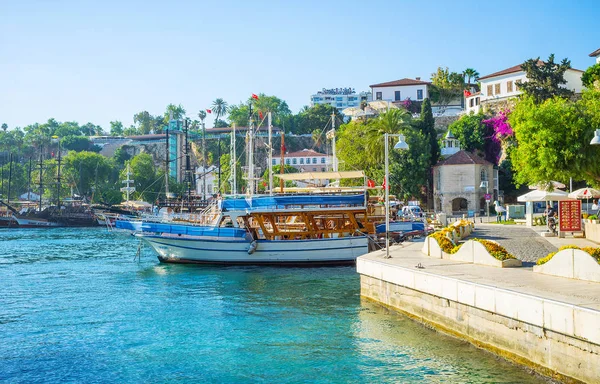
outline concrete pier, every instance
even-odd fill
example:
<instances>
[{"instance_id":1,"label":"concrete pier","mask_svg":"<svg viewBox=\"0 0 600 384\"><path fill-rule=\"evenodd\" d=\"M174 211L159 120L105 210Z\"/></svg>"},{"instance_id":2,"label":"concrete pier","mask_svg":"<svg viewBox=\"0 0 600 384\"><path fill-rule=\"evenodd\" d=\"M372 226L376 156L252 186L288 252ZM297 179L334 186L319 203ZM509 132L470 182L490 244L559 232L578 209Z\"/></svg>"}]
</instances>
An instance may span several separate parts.
<instances>
[{"instance_id":1,"label":"concrete pier","mask_svg":"<svg viewBox=\"0 0 600 384\"><path fill-rule=\"evenodd\" d=\"M600 283L595 283L533 273L531 267L515 268L498 268L461 262L431 258L421 253L422 241L390 247L392 259L384 259L385 251L377 251L361 256L357 261L357 270L361 277L361 295L397 310L415 319L521 364L532 368L542 374L566 382L600 383Z\"/></svg>"}]
</instances>

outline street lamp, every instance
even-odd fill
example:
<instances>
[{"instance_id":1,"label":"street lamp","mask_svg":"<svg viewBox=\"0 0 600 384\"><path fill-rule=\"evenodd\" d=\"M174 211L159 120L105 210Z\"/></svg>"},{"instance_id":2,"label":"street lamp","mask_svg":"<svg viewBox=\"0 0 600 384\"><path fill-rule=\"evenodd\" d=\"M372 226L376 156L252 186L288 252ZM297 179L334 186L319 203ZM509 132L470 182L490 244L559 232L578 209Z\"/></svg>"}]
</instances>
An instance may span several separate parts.
<instances>
[{"instance_id":1,"label":"street lamp","mask_svg":"<svg viewBox=\"0 0 600 384\"><path fill-rule=\"evenodd\" d=\"M481 181L480 188L485 188L486 190L486 208L488 219L488 223L489 221L489 200L487 195L489 194L488 185L489 185L487 180L483 180L485 181Z\"/></svg>"},{"instance_id":2,"label":"street lamp","mask_svg":"<svg viewBox=\"0 0 600 384\"><path fill-rule=\"evenodd\" d=\"M389 183L390 185L389 176L389 137L398 137L398 142L394 145L394 149L399 150L406 150L409 148L408 144L404 141L405 139L404 135L400 134L392 134L384 133L385 147L385 204L386 226L386 231L385 235L386 241L386 254L385 258L390 258L389 249L389 218L390 214L389 210Z\"/></svg>"},{"instance_id":3,"label":"street lamp","mask_svg":"<svg viewBox=\"0 0 600 384\"><path fill-rule=\"evenodd\" d=\"M600 143L600 129L596 129L598 130L595 130L595 135L591 141L590 142L591 145L599 145Z\"/></svg>"}]
</instances>

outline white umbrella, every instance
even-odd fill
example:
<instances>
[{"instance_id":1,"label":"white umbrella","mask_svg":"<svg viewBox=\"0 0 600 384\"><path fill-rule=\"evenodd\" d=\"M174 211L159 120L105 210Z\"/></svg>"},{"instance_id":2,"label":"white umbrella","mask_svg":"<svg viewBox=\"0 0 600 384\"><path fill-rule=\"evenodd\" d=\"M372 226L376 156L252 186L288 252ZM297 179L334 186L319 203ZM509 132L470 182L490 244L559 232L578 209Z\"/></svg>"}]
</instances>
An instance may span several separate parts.
<instances>
[{"instance_id":1,"label":"white umbrella","mask_svg":"<svg viewBox=\"0 0 600 384\"><path fill-rule=\"evenodd\" d=\"M550 186L555 189L562 189L566 188L566 185L562 183L555 181L551 181L547 183L539 183L535 185L530 185L529 188L530 189L545 190L549 189Z\"/></svg>"},{"instance_id":2,"label":"white umbrella","mask_svg":"<svg viewBox=\"0 0 600 384\"><path fill-rule=\"evenodd\" d=\"M568 194L569 197L577 199L579 199L600 198L600 190L595 189L586 187L587 188L582 188L574 191Z\"/></svg>"},{"instance_id":3,"label":"white umbrella","mask_svg":"<svg viewBox=\"0 0 600 384\"><path fill-rule=\"evenodd\" d=\"M342 109L342 114L352 117L356 116L361 113L363 112L362 109L355 107L349 107L343 110Z\"/></svg>"},{"instance_id":4,"label":"white umbrella","mask_svg":"<svg viewBox=\"0 0 600 384\"><path fill-rule=\"evenodd\" d=\"M553 201L574 200L570 198L566 192L558 190L555 190L551 192L543 190L535 190L518 197L518 202L528 202L549 201Z\"/></svg>"},{"instance_id":5,"label":"white umbrella","mask_svg":"<svg viewBox=\"0 0 600 384\"><path fill-rule=\"evenodd\" d=\"M395 108L397 109L398 107L392 103L387 101L379 100L374 100L376 101L372 101L368 102L369 107L379 111L385 111L389 109Z\"/></svg>"}]
</instances>

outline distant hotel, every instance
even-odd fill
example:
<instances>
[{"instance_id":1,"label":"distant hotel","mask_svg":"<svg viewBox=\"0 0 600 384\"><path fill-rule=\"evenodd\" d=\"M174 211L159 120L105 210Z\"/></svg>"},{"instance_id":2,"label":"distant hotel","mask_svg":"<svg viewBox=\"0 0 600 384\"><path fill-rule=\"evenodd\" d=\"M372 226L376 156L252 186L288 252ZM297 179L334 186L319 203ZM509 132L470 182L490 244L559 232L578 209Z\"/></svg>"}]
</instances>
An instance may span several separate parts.
<instances>
[{"instance_id":1,"label":"distant hotel","mask_svg":"<svg viewBox=\"0 0 600 384\"><path fill-rule=\"evenodd\" d=\"M372 101L372 96L371 92L364 92L356 93L354 88L337 88L327 89L323 88L322 90L311 96L311 101L310 105L312 106L320 104L328 104L338 109L340 112L345 109L351 107L360 107L361 102L363 101L367 102Z\"/></svg>"}]
</instances>

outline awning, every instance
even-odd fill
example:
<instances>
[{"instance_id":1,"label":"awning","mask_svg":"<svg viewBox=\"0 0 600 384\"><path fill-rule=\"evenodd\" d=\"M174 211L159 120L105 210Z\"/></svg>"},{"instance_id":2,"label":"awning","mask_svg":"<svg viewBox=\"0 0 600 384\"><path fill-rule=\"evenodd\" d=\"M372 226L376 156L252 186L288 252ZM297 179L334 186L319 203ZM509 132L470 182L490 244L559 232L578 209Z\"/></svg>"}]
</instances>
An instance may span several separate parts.
<instances>
[{"instance_id":1,"label":"awning","mask_svg":"<svg viewBox=\"0 0 600 384\"><path fill-rule=\"evenodd\" d=\"M342 172L305 172L301 173L279 174L274 174L274 176L286 181L299 180L327 179L343 179L364 178L364 171L344 171Z\"/></svg>"}]
</instances>

